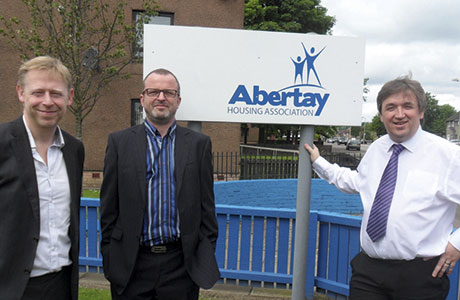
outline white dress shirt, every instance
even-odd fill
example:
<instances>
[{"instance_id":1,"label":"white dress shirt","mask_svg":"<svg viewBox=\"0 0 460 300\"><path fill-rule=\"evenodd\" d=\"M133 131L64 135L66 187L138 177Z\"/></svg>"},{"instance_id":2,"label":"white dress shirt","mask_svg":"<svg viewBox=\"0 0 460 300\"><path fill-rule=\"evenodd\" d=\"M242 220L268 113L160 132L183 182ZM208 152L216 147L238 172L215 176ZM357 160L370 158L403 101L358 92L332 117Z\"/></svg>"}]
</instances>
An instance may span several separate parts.
<instances>
[{"instance_id":1,"label":"white dress shirt","mask_svg":"<svg viewBox=\"0 0 460 300\"><path fill-rule=\"evenodd\" d=\"M33 155L39 194L40 212L40 235L32 271L31 272L31 277L40 276L49 273L60 271L62 267L72 264L69 255L71 244L68 234L70 223L70 187L65 163L61 149L64 145L64 140L61 131L58 126L53 144L48 149L47 158L48 166L44 161L40 155L36 150L36 144L32 135L25 121L24 122L29 138Z\"/></svg>"},{"instance_id":2,"label":"white dress shirt","mask_svg":"<svg viewBox=\"0 0 460 300\"><path fill-rule=\"evenodd\" d=\"M399 154L397 181L387 223L386 235L375 243L371 240L366 231L369 215L381 177L392 152L391 147L394 143L387 134L370 145L359 165L357 171L331 164L321 157L313 163L313 168L320 177L333 184L342 191L348 193L360 193L364 209L360 237L362 249L370 256L376 258L409 260L418 257L431 257L439 255L445 252L449 240L456 249L460 250L460 230L451 234L457 206L460 202L460 147L442 138L424 131L420 128L411 139L401 144L406 148Z\"/></svg>"}]
</instances>

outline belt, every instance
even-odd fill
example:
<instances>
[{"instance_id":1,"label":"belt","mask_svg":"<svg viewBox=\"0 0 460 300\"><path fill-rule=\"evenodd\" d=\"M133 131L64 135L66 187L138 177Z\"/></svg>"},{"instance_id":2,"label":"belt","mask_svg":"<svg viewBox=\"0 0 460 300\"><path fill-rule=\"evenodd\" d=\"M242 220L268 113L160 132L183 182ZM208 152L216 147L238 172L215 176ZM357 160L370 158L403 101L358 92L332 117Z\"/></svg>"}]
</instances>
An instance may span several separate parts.
<instances>
[{"instance_id":1,"label":"belt","mask_svg":"<svg viewBox=\"0 0 460 300\"><path fill-rule=\"evenodd\" d=\"M149 246L141 245L140 248L145 252L149 252L155 254L164 254L178 249L181 248L181 242L180 240L169 243L158 245Z\"/></svg>"},{"instance_id":2,"label":"belt","mask_svg":"<svg viewBox=\"0 0 460 300\"><path fill-rule=\"evenodd\" d=\"M378 258L374 258L370 256L364 251L362 249L361 253L362 253L370 259L375 261L379 261L388 263L395 264L405 263L419 261L426 261L430 260L434 258L438 258L441 256L427 257L420 257L418 256L410 260L398 259L390 259Z\"/></svg>"}]
</instances>

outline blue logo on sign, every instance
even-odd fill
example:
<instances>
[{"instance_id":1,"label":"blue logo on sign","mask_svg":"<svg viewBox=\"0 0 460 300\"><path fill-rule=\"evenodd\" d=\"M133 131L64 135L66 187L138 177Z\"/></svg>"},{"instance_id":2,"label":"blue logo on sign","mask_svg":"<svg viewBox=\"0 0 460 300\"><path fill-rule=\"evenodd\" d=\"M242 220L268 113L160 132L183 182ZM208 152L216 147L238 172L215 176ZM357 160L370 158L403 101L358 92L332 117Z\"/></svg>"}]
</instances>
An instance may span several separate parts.
<instances>
[{"instance_id":1,"label":"blue logo on sign","mask_svg":"<svg viewBox=\"0 0 460 300\"><path fill-rule=\"evenodd\" d=\"M226 112L234 114L254 114L277 115L308 116L320 116L327 101L328 101L330 94L322 92L314 92L311 90L319 89L324 90L315 67L315 62L322 52L325 50L326 46L317 52L315 47L311 47L308 52L304 44L305 43L301 43L305 57L298 56L294 59L289 57L294 65L294 85L289 86L276 91L267 91L262 89L257 85L252 86L252 98L245 85L241 84L236 89L228 103L232 105L239 103L249 105L244 107L228 107ZM295 108L282 108L286 106L290 101ZM271 106L263 110L261 106Z\"/></svg>"},{"instance_id":2,"label":"blue logo on sign","mask_svg":"<svg viewBox=\"0 0 460 300\"><path fill-rule=\"evenodd\" d=\"M294 84L295 84L299 75L302 84L304 83L303 78L304 68L306 62L306 73L307 79L306 84L310 86L310 75L312 71L315 76L318 86L322 88L321 83L315 68L314 63L315 61L325 48L324 46L320 51L315 53L315 48L311 46L310 53L308 52L303 43L301 43L305 53L305 57L302 61L301 55L297 57L297 61L291 58L291 59L295 66L295 73Z\"/></svg>"}]
</instances>

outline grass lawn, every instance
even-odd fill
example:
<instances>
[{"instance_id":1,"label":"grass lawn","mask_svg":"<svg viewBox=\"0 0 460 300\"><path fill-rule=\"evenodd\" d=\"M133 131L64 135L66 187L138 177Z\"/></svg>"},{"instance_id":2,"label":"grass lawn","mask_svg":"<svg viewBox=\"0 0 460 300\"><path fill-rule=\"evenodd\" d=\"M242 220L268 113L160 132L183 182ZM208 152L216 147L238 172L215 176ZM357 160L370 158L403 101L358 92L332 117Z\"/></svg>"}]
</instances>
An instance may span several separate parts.
<instances>
[{"instance_id":1,"label":"grass lawn","mask_svg":"<svg viewBox=\"0 0 460 300\"><path fill-rule=\"evenodd\" d=\"M83 190L82 195L82 197L95 198L100 198L100 190Z\"/></svg>"},{"instance_id":2,"label":"grass lawn","mask_svg":"<svg viewBox=\"0 0 460 300\"><path fill-rule=\"evenodd\" d=\"M97 289L85 288L80 287L79 290L79 299L82 300L110 300L111 298L110 290ZM217 298L200 298L200 300L217 300Z\"/></svg>"},{"instance_id":3,"label":"grass lawn","mask_svg":"<svg viewBox=\"0 0 460 300\"><path fill-rule=\"evenodd\" d=\"M80 287L79 290L79 299L82 300L110 300L111 298L110 290L84 288Z\"/></svg>"}]
</instances>

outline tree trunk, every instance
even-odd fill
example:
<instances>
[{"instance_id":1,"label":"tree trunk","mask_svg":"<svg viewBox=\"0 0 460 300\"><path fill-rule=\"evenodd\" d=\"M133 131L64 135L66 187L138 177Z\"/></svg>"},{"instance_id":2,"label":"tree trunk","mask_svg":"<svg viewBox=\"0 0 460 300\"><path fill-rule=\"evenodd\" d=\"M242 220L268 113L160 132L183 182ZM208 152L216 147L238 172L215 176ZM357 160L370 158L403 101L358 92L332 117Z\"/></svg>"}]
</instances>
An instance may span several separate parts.
<instances>
[{"instance_id":1,"label":"tree trunk","mask_svg":"<svg viewBox=\"0 0 460 300\"><path fill-rule=\"evenodd\" d=\"M82 122L83 120L81 116L81 113L77 113L73 116L75 116L76 136L75 137L79 140L81 141L82 139Z\"/></svg>"}]
</instances>

